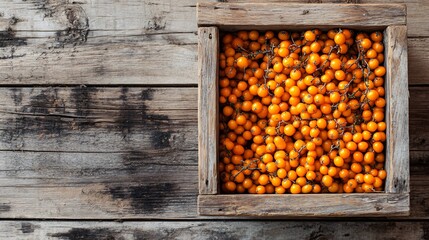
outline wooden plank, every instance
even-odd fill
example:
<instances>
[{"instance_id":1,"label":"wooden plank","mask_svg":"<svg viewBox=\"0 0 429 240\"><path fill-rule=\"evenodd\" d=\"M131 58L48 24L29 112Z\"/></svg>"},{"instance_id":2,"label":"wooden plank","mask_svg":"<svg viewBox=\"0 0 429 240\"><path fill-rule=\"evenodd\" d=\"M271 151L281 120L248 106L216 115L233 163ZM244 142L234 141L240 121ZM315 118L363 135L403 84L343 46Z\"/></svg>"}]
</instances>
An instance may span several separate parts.
<instances>
[{"instance_id":1,"label":"wooden plank","mask_svg":"<svg viewBox=\"0 0 429 240\"><path fill-rule=\"evenodd\" d=\"M429 84L427 76L429 75L429 68L427 67L429 64L429 56L425 53L429 52L429 38L408 38L408 63L409 85L421 84L425 84L425 85ZM408 25L408 30L410 27Z\"/></svg>"},{"instance_id":2,"label":"wooden plank","mask_svg":"<svg viewBox=\"0 0 429 240\"><path fill-rule=\"evenodd\" d=\"M198 184L196 159L198 151L154 150L142 149L137 146L127 151L114 153L18 152L0 152L0 218L6 218L103 219L128 218L162 218L166 219L181 218L192 218L196 216L196 197Z\"/></svg>"},{"instance_id":3,"label":"wooden plank","mask_svg":"<svg viewBox=\"0 0 429 240\"><path fill-rule=\"evenodd\" d=\"M103 30L114 31L131 35L146 33L161 32L196 32L195 10L196 0L165 1L153 0L128 0L125 2L120 2L113 0L83 0L76 2L61 0L51 0L47 1L31 0L22 1L6 0L2 0L2 17L0 17L0 29L6 29L9 25L9 21L13 16L16 20L16 24L20 31L41 31L64 30L68 27L80 27L88 25L89 31L96 31Z\"/></svg>"},{"instance_id":4,"label":"wooden plank","mask_svg":"<svg viewBox=\"0 0 429 240\"><path fill-rule=\"evenodd\" d=\"M197 95L196 88L134 88L120 87L114 88L59 87L55 88L0 88L0 150L20 150L74 152L116 152L138 147L147 150L170 151L182 151L197 150Z\"/></svg>"},{"instance_id":5,"label":"wooden plank","mask_svg":"<svg viewBox=\"0 0 429 240\"><path fill-rule=\"evenodd\" d=\"M73 2L60 0L44 1L33 0L23 1L4 0L2 4L2 13L0 17L0 66L1 84L76 84L98 84L102 85L119 84L144 84L148 85L171 84L196 84L196 39L195 0L182 0L176 3L153 0L132 0L122 4L115 1L85 1Z\"/></svg>"},{"instance_id":6,"label":"wooden plank","mask_svg":"<svg viewBox=\"0 0 429 240\"><path fill-rule=\"evenodd\" d=\"M311 26L316 26L320 28L343 27L355 27L364 29L384 27L391 25L401 25L406 24L406 6L402 4L367 4L363 5L355 4L329 4L324 5L320 4L272 3L208 3L200 2L197 7L197 23L201 26L209 26L213 25L226 28L239 29L259 28L266 29L267 25L271 29L298 28L303 28Z\"/></svg>"},{"instance_id":7,"label":"wooden plank","mask_svg":"<svg viewBox=\"0 0 429 240\"><path fill-rule=\"evenodd\" d=\"M423 217L424 218L429 215L428 206L429 208L429 194L427 194L427 190L429 185L429 178L427 172L429 169L429 151L411 151L410 154L410 168L411 172L410 179L410 219Z\"/></svg>"},{"instance_id":8,"label":"wooden plank","mask_svg":"<svg viewBox=\"0 0 429 240\"><path fill-rule=\"evenodd\" d=\"M358 216L362 217L393 216L409 216L409 194L397 194L375 193L373 194L326 194L308 195L302 194L292 195L256 195L252 194L246 195L231 194L217 195L198 195L198 211L200 215L227 216L280 217L354 217Z\"/></svg>"},{"instance_id":9,"label":"wooden plank","mask_svg":"<svg viewBox=\"0 0 429 240\"><path fill-rule=\"evenodd\" d=\"M172 84L196 84L196 35L192 33L149 34L132 36L119 36L109 33L103 36L98 36L90 31L84 43L70 44L60 47L52 47L52 37L39 37L35 38L13 37L10 43L5 43L6 47L0 47L0 73L3 85L14 84L62 84L70 85L93 84L99 85L124 84L142 84L149 85Z\"/></svg>"},{"instance_id":10,"label":"wooden plank","mask_svg":"<svg viewBox=\"0 0 429 240\"><path fill-rule=\"evenodd\" d=\"M386 170L388 174L385 187L387 193L409 193L409 142L408 119L409 114L408 101L409 95L408 90L407 47L407 30L406 26L390 26L385 30L386 64L386 104L387 108L386 115L386 121L388 128L386 131L386 135L389 142L386 145Z\"/></svg>"},{"instance_id":11,"label":"wooden plank","mask_svg":"<svg viewBox=\"0 0 429 240\"><path fill-rule=\"evenodd\" d=\"M1 221L0 226L0 238L5 239L17 238L22 240L33 239L45 239L49 240L60 239L168 239L172 238L177 239L261 239L265 238L274 239L341 239L361 239L363 228L365 237L369 239L427 239L429 228L427 222L393 222L381 221L373 222L363 221L359 222L323 221L245 221L172 221L168 222L152 221L112 222L90 222L40 221Z\"/></svg>"},{"instance_id":12,"label":"wooden plank","mask_svg":"<svg viewBox=\"0 0 429 240\"><path fill-rule=\"evenodd\" d=\"M367 4L376 4L393 3L406 4L407 8L407 15L408 37L425 37L429 36L429 28L426 27L429 17L426 12L429 7L429 1L423 0L389 0L391 1L383 0L286 0L288 1L280 0L269 0L268 2L274 2L282 3L286 2L291 3L320 3L324 4L337 3ZM259 3L263 1L259 0L228 0L228 2L233 3Z\"/></svg>"},{"instance_id":13,"label":"wooden plank","mask_svg":"<svg viewBox=\"0 0 429 240\"><path fill-rule=\"evenodd\" d=\"M198 29L198 34L199 38L198 45L199 60L198 67L199 84L198 93L198 133L199 155L198 159L199 165L199 190L200 194L216 194L218 191L218 173L217 169L218 153L217 149L219 132L218 119L219 108L218 105L218 73L219 33L217 27L206 27Z\"/></svg>"},{"instance_id":14,"label":"wooden plank","mask_svg":"<svg viewBox=\"0 0 429 240\"><path fill-rule=\"evenodd\" d=\"M410 144L410 150L418 150L423 151L429 149L429 128L427 127L429 108L429 92L427 87L409 87L410 95L409 109L410 107L409 118Z\"/></svg>"}]
</instances>

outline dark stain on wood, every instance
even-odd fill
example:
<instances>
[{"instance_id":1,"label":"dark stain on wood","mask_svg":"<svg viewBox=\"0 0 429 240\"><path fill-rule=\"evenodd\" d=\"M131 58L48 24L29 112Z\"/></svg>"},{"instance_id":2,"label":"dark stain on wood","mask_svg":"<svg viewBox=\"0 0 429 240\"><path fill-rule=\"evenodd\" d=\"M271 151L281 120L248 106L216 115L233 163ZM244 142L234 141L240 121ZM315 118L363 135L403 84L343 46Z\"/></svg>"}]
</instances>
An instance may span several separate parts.
<instances>
[{"instance_id":1,"label":"dark stain on wood","mask_svg":"<svg viewBox=\"0 0 429 240\"><path fill-rule=\"evenodd\" d=\"M54 88L47 88L42 90L41 90L39 94L34 95L30 97L30 104L27 106L23 106L23 112L30 113L46 115L48 115L52 109L56 109L58 107L57 103L58 99L58 89ZM63 112L64 114L64 111L60 111Z\"/></svg>"},{"instance_id":2,"label":"dark stain on wood","mask_svg":"<svg viewBox=\"0 0 429 240\"><path fill-rule=\"evenodd\" d=\"M43 17L45 18L48 17L52 17L54 12L54 10L50 5L51 0L31 0L30 2L32 3L39 12L43 13Z\"/></svg>"},{"instance_id":3,"label":"dark stain on wood","mask_svg":"<svg viewBox=\"0 0 429 240\"><path fill-rule=\"evenodd\" d=\"M326 235L326 230L322 229L322 226L319 225L318 229L315 230L311 232L310 237L309 235L309 240L326 240L331 239L335 236L331 235Z\"/></svg>"},{"instance_id":4,"label":"dark stain on wood","mask_svg":"<svg viewBox=\"0 0 429 240\"><path fill-rule=\"evenodd\" d=\"M9 204L3 203L1 204L0 205L0 213L3 212L7 212L11 210L11 206Z\"/></svg>"},{"instance_id":5,"label":"dark stain on wood","mask_svg":"<svg viewBox=\"0 0 429 240\"><path fill-rule=\"evenodd\" d=\"M91 103L93 100L91 96L97 92L98 89L84 86L79 86L75 87L71 90L71 94L70 96L76 110L76 114L77 118L73 120L73 124L74 128L81 130L85 130L89 128L94 126L94 122L88 118L91 113Z\"/></svg>"},{"instance_id":6,"label":"dark stain on wood","mask_svg":"<svg viewBox=\"0 0 429 240\"><path fill-rule=\"evenodd\" d=\"M20 107L16 112L15 117L8 120L9 123L3 136L2 135L2 140L8 143L16 145L19 149L25 143L18 141L26 134L37 134L40 136L44 136L49 135L58 137L62 135L65 129L69 127L69 123L64 121L61 114L63 114L65 110L61 103L60 99L58 99L57 89L53 88L46 88L48 89L41 90L40 93L30 97L30 105ZM17 103L21 101L20 97L16 95L16 91L12 91L12 96L15 103ZM58 138L59 143L62 138Z\"/></svg>"},{"instance_id":7,"label":"dark stain on wood","mask_svg":"<svg viewBox=\"0 0 429 240\"><path fill-rule=\"evenodd\" d=\"M50 234L49 235L49 236L60 239L67 240L91 240L95 239L102 240L117 240L124 239L124 238L119 236L119 233L108 228L71 228L69 231L60 233Z\"/></svg>"},{"instance_id":8,"label":"dark stain on wood","mask_svg":"<svg viewBox=\"0 0 429 240\"><path fill-rule=\"evenodd\" d=\"M169 130L160 130L160 127L169 123L169 117L166 115L153 113L148 111L150 102L153 100L154 89L149 88L141 90L140 99L140 103L138 106L130 104L128 100L128 88L123 87L121 90L120 100L122 101L117 125L122 134L124 141L129 141L129 136L135 132L133 131L141 131L141 129L150 129L149 136L151 147L158 150L163 149L170 149L171 147L170 140L173 133ZM127 171L133 174L139 171L143 167L144 159L151 153L147 153L147 149L137 147L133 147L126 149L126 154L122 157L122 161Z\"/></svg>"},{"instance_id":9,"label":"dark stain on wood","mask_svg":"<svg viewBox=\"0 0 429 240\"><path fill-rule=\"evenodd\" d=\"M122 101L118 121L118 127L122 134L123 139L128 140L129 140L129 135L133 129L132 128L137 124L136 120L138 121L138 118L136 119L136 112L133 108L128 102L128 88L126 87L122 87L121 91L120 100Z\"/></svg>"},{"instance_id":10,"label":"dark stain on wood","mask_svg":"<svg viewBox=\"0 0 429 240\"><path fill-rule=\"evenodd\" d=\"M168 124L169 122L169 117L166 115L158 114L154 114L148 113L148 105L153 98L154 89L148 88L147 89L143 89L141 93L141 97L142 105L141 103L142 120L142 124L156 128L160 126L158 125L164 124Z\"/></svg>"},{"instance_id":11,"label":"dark stain on wood","mask_svg":"<svg viewBox=\"0 0 429 240\"><path fill-rule=\"evenodd\" d=\"M36 226L28 222L22 222L21 225L21 229L19 229L23 232L21 233L33 233L36 227L34 227Z\"/></svg>"},{"instance_id":12,"label":"dark stain on wood","mask_svg":"<svg viewBox=\"0 0 429 240\"><path fill-rule=\"evenodd\" d=\"M129 89L126 87L121 87L121 94L119 98L121 101L121 105L119 113L119 116L117 120L117 127L122 134L122 138L126 141L129 141L130 134L132 133L135 127L140 126L140 124L144 119L145 112L147 108L142 99L141 111L138 110L136 106L129 103L128 99L128 95Z\"/></svg>"},{"instance_id":13,"label":"dark stain on wood","mask_svg":"<svg viewBox=\"0 0 429 240\"><path fill-rule=\"evenodd\" d=\"M146 30L156 30L156 31L160 30L164 30L166 27L166 23L165 16L153 16L147 23L145 27Z\"/></svg>"},{"instance_id":14,"label":"dark stain on wood","mask_svg":"<svg viewBox=\"0 0 429 240\"><path fill-rule=\"evenodd\" d=\"M22 106L23 93L18 89L12 87L10 95L14 103L17 108L13 118L8 119L9 123L2 137L2 140L18 147L22 147L24 143L22 139L24 135L29 134L35 135L42 138L47 137L54 137L58 138L58 142L61 143L62 137L73 132L70 130L84 130L95 125L93 121L87 117L91 114L91 104L93 92L98 91L94 88L76 87L71 89L70 100L74 104L75 112L69 112L65 106L65 100L58 97L58 88L48 88L41 90L38 94L30 95L30 104Z\"/></svg>"},{"instance_id":15,"label":"dark stain on wood","mask_svg":"<svg viewBox=\"0 0 429 240\"><path fill-rule=\"evenodd\" d=\"M163 38L164 39L166 40L168 44L180 46L195 45L197 44L193 42L185 42L181 39L179 39L173 34L167 34L169 35L164 35Z\"/></svg>"},{"instance_id":16,"label":"dark stain on wood","mask_svg":"<svg viewBox=\"0 0 429 240\"><path fill-rule=\"evenodd\" d=\"M12 93L11 94L11 98L12 98L15 105L16 106L20 106L22 102L23 96L22 89L18 88L12 88L10 89Z\"/></svg>"},{"instance_id":17,"label":"dark stain on wood","mask_svg":"<svg viewBox=\"0 0 429 240\"><path fill-rule=\"evenodd\" d=\"M144 101L152 100L153 98L153 94L155 90L151 88L146 88L148 89L143 89L141 93L141 99Z\"/></svg>"},{"instance_id":18,"label":"dark stain on wood","mask_svg":"<svg viewBox=\"0 0 429 240\"><path fill-rule=\"evenodd\" d=\"M128 200L130 201L131 206L136 214L146 214L163 213L170 203L168 199L174 196L174 192L177 187L175 184L169 183L148 183L150 184L134 186L126 187L121 186L115 187L110 187L108 190L111 195L113 199Z\"/></svg>"},{"instance_id":19,"label":"dark stain on wood","mask_svg":"<svg viewBox=\"0 0 429 240\"><path fill-rule=\"evenodd\" d=\"M239 232L240 231L230 231L226 232L222 229L216 229L204 228L202 231L202 236L209 236L213 237L210 239L223 239L236 240L243 239L243 238Z\"/></svg>"},{"instance_id":20,"label":"dark stain on wood","mask_svg":"<svg viewBox=\"0 0 429 240\"><path fill-rule=\"evenodd\" d=\"M27 39L25 38L16 37L16 32L10 27L4 31L0 31L0 48L2 48L12 46L20 46L27 45Z\"/></svg>"},{"instance_id":21,"label":"dark stain on wood","mask_svg":"<svg viewBox=\"0 0 429 240\"><path fill-rule=\"evenodd\" d=\"M169 148L171 147L170 143L171 133L170 131L158 131L156 130L151 132L150 141L151 139L151 144L154 149L158 149Z\"/></svg>"}]
</instances>

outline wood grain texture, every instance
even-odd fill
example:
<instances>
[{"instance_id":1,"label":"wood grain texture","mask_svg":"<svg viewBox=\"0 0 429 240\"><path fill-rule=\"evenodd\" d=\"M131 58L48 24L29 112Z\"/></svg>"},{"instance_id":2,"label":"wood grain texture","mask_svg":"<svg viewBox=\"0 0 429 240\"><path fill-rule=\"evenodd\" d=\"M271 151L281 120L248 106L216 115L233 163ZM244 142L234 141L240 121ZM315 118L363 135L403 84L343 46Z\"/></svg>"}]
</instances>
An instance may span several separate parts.
<instances>
[{"instance_id":1,"label":"wood grain texture","mask_svg":"<svg viewBox=\"0 0 429 240\"><path fill-rule=\"evenodd\" d=\"M407 10L407 15L408 37L429 37L429 28L426 27L429 17L426 12L429 7L429 1L423 0L392 0L388 1L386 0L270 0L267 2L290 3L319 3L323 4L340 3L363 4L376 4L393 3L406 4ZM228 0L228 2L233 3L259 3L264 1L258 0Z\"/></svg>"},{"instance_id":2,"label":"wood grain texture","mask_svg":"<svg viewBox=\"0 0 429 240\"><path fill-rule=\"evenodd\" d=\"M119 84L143 84L148 85L171 84L197 84L196 74L196 39L195 0L182 0L178 2L151 0L133 0L120 3L116 1L85 1L74 2L63 0L41 1L37 0L21 1L4 0L1 5L2 11L0 18L0 66L1 84L75 84L98 84L102 85Z\"/></svg>"},{"instance_id":3,"label":"wood grain texture","mask_svg":"<svg viewBox=\"0 0 429 240\"><path fill-rule=\"evenodd\" d=\"M232 29L267 28L268 25L270 29L299 28L304 29L310 27L326 28L339 27L355 27L363 29L378 28L393 25L401 25L406 24L406 9L405 5L397 4L367 4L363 5L355 4L311 4L281 3L208 3L201 2L197 6L197 24L203 26L209 26L214 25L219 27Z\"/></svg>"},{"instance_id":4,"label":"wood grain texture","mask_svg":"<svg viewBox=\"0 0 429 240\"><path fill-rule=\"evenodd\" d=\"M218 137L219 133L218 118L219 109L218 104L218 67L219 37L219 30L215 27L204 27L198 29L198 57L199 55L198 68L199 83L198 94L198 134L199 156L198 160L199 164L199 190L200 194L216 194L218 191L218 173L217 169L218 153Z\"/></svg>"},{"instance_id":5,"label":"wood grain texture","mask_svg":"<svg viewBox=\"0 0 429 240\"><path fill-rule=\"evenodd\" d=\"M24 38L26 44L19 45L16 41L9 46L2 47L0 42L0 73L3 85L14 84L52 84L71 85L94 84L98 85L125 84L142 84L149 85L172 84L196 84L196 35L191 33L141 34L133 36L116 36L108 32L101 36L96 36L95 33L90 32L84 42L76 44L68 44L64 46L52 47L53 41L51 37Z\"/></svg>"},{"instance_id":6,"label":"wood grain texture","mask_svg":"<svg viewBox=\"0 0 429 240\"><path fill-rule=\"evenodd\" d=\"M307 195L303 194L293 195L256 195L252 194L248 195L229 194L219 195L198 195L198 211L200 215L229 216L275 217L352 217L405 216L409 215L409 194L395 194L375 193L373 194L327 194Z\"/></svg>"},{"instance_id":7,"label":"wood grain texture","mask_svg":"<svg viewBox=\"0 0 429 240\"><path fill-rule=\"evenodd\" d=\"M298 238L303 239L361 239L364 234L367 239L405 239L414 240L427 238L429 227L427 222L397 222L379 221L375 222L365 221L356 222L324 221L248 221L244 222L234 221L203 221L199 222L191 221L169 222L152 221L110 222L76 222L54 221L47 222L35 221L1 221L0 226L0 238L5 239L16 238L24 240L43 239L51 240L66 239L140 239L263 239L294 239Z\"/></svg>"},{"instance_id":8,"label":"wood grain texture","mask_svg":"<svg viewBox=\"0 0 429 240\"><path fill-rule=\"evenodd\" d=\"M31 151L86 152L109 152L128 151L128 148L155 151L192 151L197 150L196 138L197 132L197 93L196 88L129 88L125 87L107 88L79 87L69 88L65 87L49 88L0 88L0 150Z\"/></svg>"},{"instance_id":9,"label":"wood grain texture","mask_svg":"<svg viewBox=\"0 0 429 240\"><path fill-rule=\"evenodd\" d=\"M409 132L408 128L409 120L409 108L408 104L409 94L408 89L407 34L407 30L406 26L389 26L385 31L385 38L386 58L385 62L386 66L386 104L387 108L386 115L386 122L388 126L386 133L388 141L386 145L386 170L388 174L385 187L388 193L409 193Z\"/></svg>"},{"instance_id":10,"label":"wood grain texture","mask_svg":"<svg viewBox=\"0 0 429 240\"><path fill-rule=\"evenodd\" d=\"M410 150L415 150L424 151L429 149L429 129L427 126L428 121L429 103L429 89L426 87L419 87L415 86L413 87L409 87L409 92L410 96L409 103L410 112L409 113L409 120L410 142Z\"/></svg>"},{"instance_id":11,"label":"wood grain texture","mask_svg":"<svg viewBox=\"0 0 429 240\"><path fill-rule=\"evenodd\" d=\"M0 153L0 218L91 219L206 219L197 215L198 175L197 88L150 88L54 87L39 87L35 88L0 88L0 141L2 145ZM425 127L429 114L429 92L427 87L410 87L410 206L411 216L396 219L427 219L429 211L428 175L429 167L429 129Z\"/></svg>"},{"instance_id":12,"label":"wood grain texture","mask_svg":"<svg viewBox=\"0 0 429 240\"><path fill-rule=\"evenodd\" d=\"M9 26L11 17L15 17L16 27L23 31L36 31L40 32L58 30L64 30L68 27L79 27L83 30L87 24L88 29L95 32L107 30L130 35L159 32L169 33L174 32L196 32L195 10L196 0L165 1L161 0L128 0L125 2L120 2L113 0L83 0L79 1L57 0L28 0L24 1L2 0L2 15L0 23L0 29L5 29Z\"/></svg>"},{"instance_id":13,"label":"wood grain texture","mask_svg":"<svg viewBox=\"0 0 429 240\"><path fill-rule=\"evenodd\" d=\"M0 16L0 85L76 85L86 84L97 85L121 85L125 84L136 85L158 85L162 84L177 85L196 85L198 81L197 72L196 0L178 0L174 2L155 0L131 0L126 3L119 3L112 0L84 0L74 4L68 4L62 0L38 1L34 0L24 1L4 0L2 4L2 16ZM407 18L409 41L409 54L410 84L428 84L429 60L426 53L429 49L429 30L426 26L429 16L426 12L429 6L429 1L421 0L395 0L394 3L407 3ZM385 0L362 0L358 3L385 3ZM310 2L305 0L288 0L288 2L301 3ZM66 7L71 7L69 14L72 21L67 20ZM317 2L330 3L338 0L322 0Z\"/></svg>"},{"instance_id":14,"label":"wood grain texture","mask_svg":"<svg viewBox=\"0 0 429 240\"><path fill-rule=\"evenodd\" d=\"M14 152L4 151L0 152L0 218L100 219L143 218L179 219L193 218L197 215L196 200L198 185L196 157L197 159L197 150L184 152L165 149L154 151L136 147L127 151L121 152L99 153L29 152Z\"/></svg>"},{"instance_id":15,"label":"wood grain texture","mask_svg":"<svg viewBox=\"0 0 429 240\"><path fill-rule=\"evenodd\" d=\"M427 53L429 52L429 38L408 38L408 63L409 85L424 84L428 84L429 82L428 80L429 70L427 66L429 66L429 57ZM409 25L408 28L409 30Z\"/></svg>"}]
</instances>

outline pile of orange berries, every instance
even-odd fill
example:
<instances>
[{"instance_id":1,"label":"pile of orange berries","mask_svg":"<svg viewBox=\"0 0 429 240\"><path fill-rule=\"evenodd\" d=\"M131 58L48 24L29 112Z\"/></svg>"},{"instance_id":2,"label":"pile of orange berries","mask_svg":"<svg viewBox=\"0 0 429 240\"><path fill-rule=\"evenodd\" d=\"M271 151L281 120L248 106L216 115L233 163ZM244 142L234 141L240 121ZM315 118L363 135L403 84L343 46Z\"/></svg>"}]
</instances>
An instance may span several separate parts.
<instances>
[{"instance_id":1,"label":"pile of orange berries","mask_svg":"<svg viewBox=\"0 0 429 240\"><path fill-rule=\"evenodd\" d=\"M384 55L383 36L381 32L357 33L347 29L335 29L324 32L316 29L301 32L245 31L224 34L221 38L221 46L219 60L220 141L219 168L222 191L226 193L278 193L327 193L378 192L383 190L384 179L386 179L384 145L386 138L384 77L386 70L383 65Z\"/></svg>"}]
</instances>

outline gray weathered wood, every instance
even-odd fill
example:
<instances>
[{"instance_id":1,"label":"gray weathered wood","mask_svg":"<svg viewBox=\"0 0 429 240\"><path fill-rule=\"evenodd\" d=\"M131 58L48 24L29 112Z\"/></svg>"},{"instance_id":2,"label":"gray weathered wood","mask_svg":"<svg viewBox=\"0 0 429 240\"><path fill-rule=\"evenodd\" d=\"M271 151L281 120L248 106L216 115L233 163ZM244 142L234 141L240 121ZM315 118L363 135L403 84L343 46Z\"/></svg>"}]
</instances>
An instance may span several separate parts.
<instances>
[{"instance_id":1,"label":"gray weathered wood","mask_svg":"<svg viewBox=\"0 0 429 240\"><path fill-rule=\"evenodd\" d=\"M77 85L84 84L106 85L131 84L165 84L182 85L197 84L197 43L195 10L196 0L179 0L173 3L153 0L138 1L138 0L127 1L127 4L108 1L79 1L79 4L66 4L66 1L16 1L9 0L1 2L3 16L0 17L0 85L29 85L50 84L56 85L71 84ZM410 76L410 84L428 84L429 60L426 53L429 48L429 35L429 28L425 27L429 17L425 10L429 7L429 1L421 0L396 0L392 2L407 4L407 24L409 28L409 36L418 38L409 38ZM71 5L77 19L72 25L64 16L66 7ZM386 0L363 0L359 3L384 3ZM48 14L57 6L60 14ZM289 0L288 2L309 2L304 0ZM338 2L337 0L324 0L323 3ZM88 18L88 27L84 24ZM71 26L72 31L65 31ZM86 32L86 39L81 37Z\"/></svg>"},{"instance_id":2,"label":"gray weathered wood","mask_svg":"<svg viewBox=\"0 0 429 240\"><path fill-rule=\"evenodd\" d=\"M0 17L0 29L5 29L9 26L11 17L16 18L16 26L22 31L43 31L64 30L69 26L82 29L87 25L89 30L97 32L106 30L126 34L133 35L145 33L162 32L196 32L195 10L196 0L163 1L161 0L128 0L125 2L120 2L112 0L83 0L79 1L59 0L28 0L24 1L2 0L2 17Z\"/></svg>"},{"instance_id":3,"label":"gray weathered wood","mask_svg":"<svg viewBox=\"0 0 429 240\"><path fill-rule=\"evenodd\" d=\"M0 218L36 218L73 219L106 219L129 218L161 218L165 219L184 218L196 218L196 197L198 185L196 160L198 151L184 151L162 149L158 150L142 149L138 146L130 147L129 151L110 153L15 152L0 151Z\"/></svg>"},{"instance_id":4,"label":"gray weathered wood","mask_svg":"<svg viewBox=\"0 0 429 240\"><path fill-rule=\"evenodd\" d=\"M84 152L110 152L127 151L128 147L156 151L188 151L197 149L196 139L197 131L196 125L197 117L197 93L196 88L130 88L124 87L108 88L78 87L66 88L0 88L0 150L18 150Z\"/></svg>"},{"instance_id":5,"label":"gray weathered wood","mask_svg":"<svg viewBox=\"0 0 429 240\"><path fill-rule=\"evenodd\" d=\"M290 3L321 3L325 4L336 3L368 4L374 4L395 3L406 4L407 8L407 15L408 37L425 37L429 36L429 28L426 27L428 20L427 10L429 6L429 1L423 0L389 0L391 1L383 0L270 0L266 2L278 2L281 3L287 2ZM229 0L226 2L235 3L240 3L265 2L260 0Z\"/></svg>"},{"instance_id":6,"label":"gray weathered wood","mask_svg":"<svg viewBox=\"0 0 429 240\"><path fill-rule=\"evenodd\" d=\"M340 27L355 27L363 29L378 28L393 25L401 25L406 23L406 6L402 4L366 4L362 5L358 4L307 4L285 3L208 3L200 2L197 7L197 24L203 26L210 26L215 25L223 28L236 29L247 29L252 28L261 29L266 29L268 26L270 30L276 29L317 27L319 28Z\"/></svg>"},{"instance_id":7,"label":"gray weathered wood","mask_svg":"<svg viewBox=\"0 0 429 240\"><path fill-rule=\"evenodd\" d=\"M385 187L388 193L409 193L409 133L408 129L409 119L409 111L408 102L409 94L408 90L407 47L407 30L406 26L390 26L385 30L386 70L386 82L385 86L386 92L386 121L388 128L386 131L386 136L388 140L386 144L386 170L388 174Z\"/></svg>"},{"instance_id":8,"label":"gray weathered wood","mask_svg":"<svg viewBox=\"0 0 429 240\"><path fill-rule=\"evenodd\" d=\"M113 33L106 32L101 36L96 36L96 33L90 32L84 42L76 44L67 44L63 46L53 47L52 44L56 44L51 37L23 38L23 40L15 40L3 47L0 39L0 66L1 84L72 84L76 85L87 84L109 85L114 84L143 84L148 85L171 84L196 84L196 35L191 33L141 34L137 35L117 36ZM15 41L24 41L21 45Z\"/></svg>"},{"instance_id":9,"label":"gray weathered wood","mask_svg":"<svg viewBox=\"0 0 429 240\"><path fill-rule=\"evenodd\" d=\"M174 3L154 0L134 0L121 3L114 1L83 1L75 2L63 0L37 1L18 1L6 0L1 3L0 30L0 72L1 84L120 84L196 84L196 39L195 0L183 0Z\"/></svg>"},{"instance_id":10,"label":"gray weathered wood","mask_svg":"<svg viewBox=\"0 0 429 240\"><path fill-rule=\"evenodd\" d=\"M235 194L211 195L198 195L198 211L200 215L229 216L243 216L266 217L354 217L358 216L362 217L393 216L409 216L409 194L396 194L374 193L372 194L319 194L311 195L299 194L295 195L291 194L279 195L263 195L245 194L239 195Z\"/></svg>"},{"instance_id":11,"label":"gray weathered wood","mask_svg":"<svg viewBox=\"0 0 429 240\"><path fill-rule=\"evenodd\" d=\"M359 222L321 221L253 221L240 222L236 221L207 221L197 222L193 221L167 222L152 221L112 222L76 222L54 221L45 222L41 221L1 221L0 226L0 239L20 239L24 240L43 239L51 240L64 239L187 239L293 239L362 239L362 235L367 239L425 239L429 230L427 222L391 222L383 221L371 222L363 221Z\"/></svg>"},{"instance_id":12,"label":"gray weathered wood","mask_svg":"<svg viewBox=\"0 0 429 240\"><path fill-rule=\"evenodd\" d=\"M204 27L198 29L198 48L199 52L198 67L199 84L198 93L198 125L199 163L199 188L200 194L216 194L218 191L218 173L217 169L218 153L217 149L218 145L218 121L218 79L217 75L218 67L219 37L219 33L217 27Z\"/></svg>"}]
</instances>

